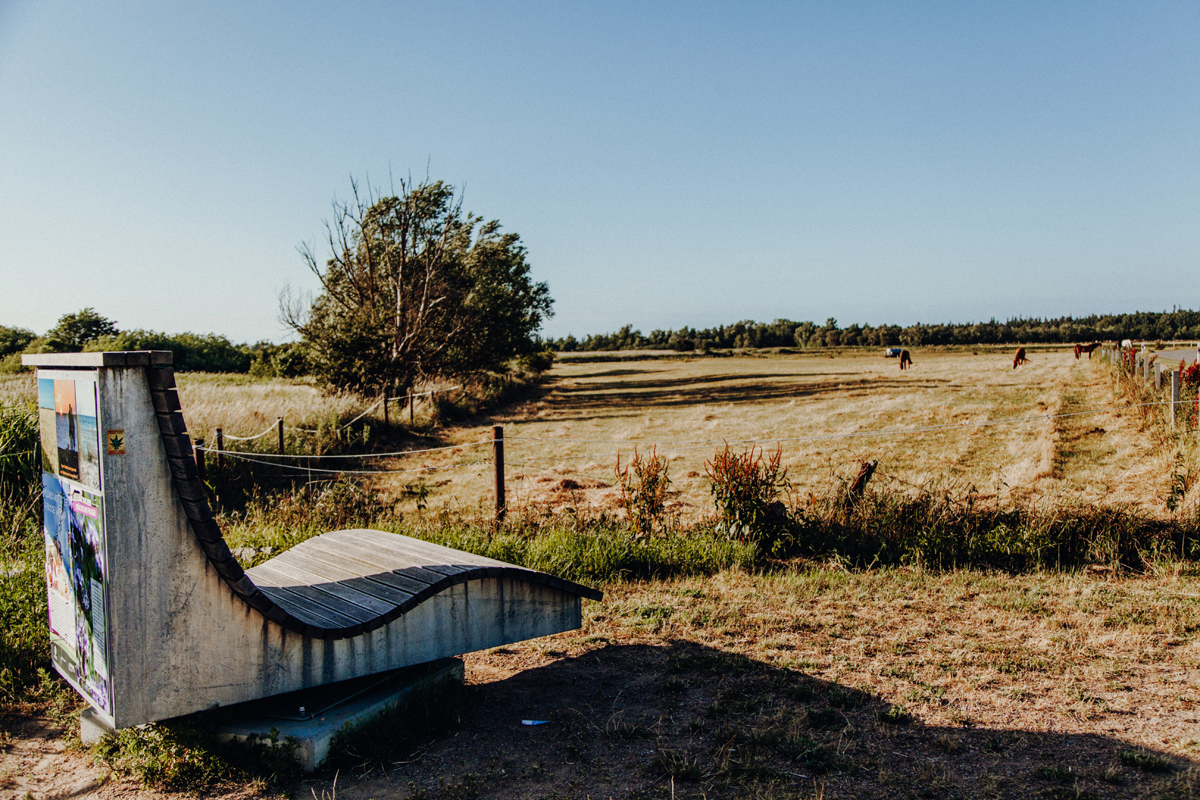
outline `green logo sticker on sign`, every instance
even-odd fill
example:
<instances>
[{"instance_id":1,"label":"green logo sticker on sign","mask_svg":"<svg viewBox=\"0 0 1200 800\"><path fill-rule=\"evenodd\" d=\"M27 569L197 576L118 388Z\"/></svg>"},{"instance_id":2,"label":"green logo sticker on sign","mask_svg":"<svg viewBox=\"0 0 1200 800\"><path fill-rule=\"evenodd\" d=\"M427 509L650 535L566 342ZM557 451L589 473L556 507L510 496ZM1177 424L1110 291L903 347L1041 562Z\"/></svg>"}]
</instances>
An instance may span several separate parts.
<instances>
[{"instance_id":1,"label":"green logo sticker on sign","mask_svg":"<svg viewBox=\"0 0 1200 800\"><path fill-rule=\"evenodd\" d=\"M124 429L108 429L106 435L107 454L112 455L120 455L125 454L125 433Z\"/></svg>"}]
</instances>

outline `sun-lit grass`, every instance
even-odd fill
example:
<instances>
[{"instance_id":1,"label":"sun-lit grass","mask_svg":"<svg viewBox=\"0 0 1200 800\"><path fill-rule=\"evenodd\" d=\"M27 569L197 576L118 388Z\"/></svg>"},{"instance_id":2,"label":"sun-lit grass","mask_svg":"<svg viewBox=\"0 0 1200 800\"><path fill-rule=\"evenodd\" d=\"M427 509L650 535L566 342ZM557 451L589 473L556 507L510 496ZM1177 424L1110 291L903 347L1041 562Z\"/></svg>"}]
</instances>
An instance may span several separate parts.
<instances>
[{"instance_id":1,"label":"sun-lit grass","mask_svg":"<svg viewBox=\"0 0 1200 800\"><path fill-rule=\"evenodd\" d=\"M0 402L15 402L19 403L36 402L37 398L36 380L34 372L25 373L9 374L0 373Z\"/></svg>"},{"instance_id":2,"label":"sun-lit grass","mask_svg":"<svg viewBox=\"0 0 1200 800\"><path fill-rule=\"evenodd\" d=\"M176 377L185 418L192 437L205 437L210 443L214 441L215 429L221 427L227 435L242 437L257 435L271 426L281 417L285 420L285 429L315 429L321 426L337 426L339 420L348 420L365 410L371 404L352 394L325 394L310 381L287 379L260 379L249 376L200 373L178 373ZM273 433L267 436L274 443Z\"/></svg>"},{"instance_id":3,"label":"sun-lit grass","mask_svg":"<svg viewBox=\"0 0 1200 800\"><path fill-rule=\"evenodd\" d=\"M809 354L556 364L543 395L494 420L504 424L509 504L613 511L620 505L614 469L618 455L654 446L669 459L673 493L667 511L695 520L713 510L704 464L724 445L782 447L795 504L854 474L865 459L880 460L874 483L902 491L952 481L1002 502L1121 504L1164 516L1175 450L1164 434L1113 394L1111 377L1099 359L1076 361L1070 351L1037 351L1028 365L1014 371L1006 352L916 352L916 367L901 373L896 362L872 352L842 353L832 358ZM429 502L469 508L490 496L491 472L484 447L391 462L389 468L430 468L423 480L433 490ZM448 431L450 441L465 443L490 439L490 429L483 424ZM379 481L381 488L415 480L408 474ZM1030 418L1013 424L984 424L1013 418ZM1046 415L1090 412L1056 420Z\"/></svg>"}]
</instances>

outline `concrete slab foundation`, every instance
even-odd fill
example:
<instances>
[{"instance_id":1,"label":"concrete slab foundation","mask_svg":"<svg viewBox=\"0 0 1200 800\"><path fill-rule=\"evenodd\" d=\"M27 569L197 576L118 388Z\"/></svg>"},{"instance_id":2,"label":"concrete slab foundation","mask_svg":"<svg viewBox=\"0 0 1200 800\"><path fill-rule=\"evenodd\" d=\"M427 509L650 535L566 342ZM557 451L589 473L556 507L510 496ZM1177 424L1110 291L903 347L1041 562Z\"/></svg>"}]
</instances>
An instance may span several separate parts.
<instances>
[{"instance_id":1,"label":"concrete slab foundation","mask_svg":"<svg viewBox=\"0 0 1200 800\"><path fill-rule=\"evenodd\" d=\"M431 690L448 683L463 684L465 666L460 658L448 658L390 672L294 692L228 707L225 712L239 721L222 726L219 735L226 740L275 740L282 746L292 745L303 769L310 772L318 768L327 758L335 736L341 731L355 727L392 711L416 693Z\"/></svg>"}]
</instances>

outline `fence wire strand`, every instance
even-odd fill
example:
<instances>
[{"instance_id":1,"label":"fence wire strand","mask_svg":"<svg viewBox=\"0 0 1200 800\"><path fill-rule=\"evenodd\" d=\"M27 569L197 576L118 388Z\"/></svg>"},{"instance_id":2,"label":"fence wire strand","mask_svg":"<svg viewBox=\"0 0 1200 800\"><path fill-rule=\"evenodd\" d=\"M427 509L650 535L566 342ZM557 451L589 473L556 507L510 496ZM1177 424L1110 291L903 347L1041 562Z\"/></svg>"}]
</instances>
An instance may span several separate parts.
<instances>
[{"instance_id":1,"label":"fence wire strand","mask_svg":"<svg viewBox=\"0 0 1200 800\"><path fill-rule=\"evenodd\" d=\"M271 424L268 428L261 433L253 436L243 437L235 436L222 431L222 437L225 439L229 439L237 441L250 441L259 439L269 434L276 429L278 422Z\"/></svg>"},{"instance_id":2,"label":"fence wire strand","mask_svg":"<svg viewBox=\"0 0 1200 800\"><path fill-rule=\"evenodd\" d=\"M468 443L431 448L383 453L349 454L312 455L300 454L258 453L248 454L261 458L296 459L371 459L401 457L410 455L441 452L492 444L494 440L489 439ZM225 455L248 455L242 451L235 451L205 447L206 452Z\"/></svg>"},{"instance_id":3,"label":"fence wire strand","mask_svg":"<svg viewBox=\"0 0 1200 800\"><path fill-rule=\"evenodd\" d=\"M490 460L484 460L447 465L391 470L328 469L287 464L257 459L238 452L220 451L224 455L232 459L287 470L306 473L372 475L370 474L380 474L431 473L444 470L464 468L481 464L490 464ZM206 452L218 452L203 446L194 446L195 450Z\"/></svg>"}]
</instances>

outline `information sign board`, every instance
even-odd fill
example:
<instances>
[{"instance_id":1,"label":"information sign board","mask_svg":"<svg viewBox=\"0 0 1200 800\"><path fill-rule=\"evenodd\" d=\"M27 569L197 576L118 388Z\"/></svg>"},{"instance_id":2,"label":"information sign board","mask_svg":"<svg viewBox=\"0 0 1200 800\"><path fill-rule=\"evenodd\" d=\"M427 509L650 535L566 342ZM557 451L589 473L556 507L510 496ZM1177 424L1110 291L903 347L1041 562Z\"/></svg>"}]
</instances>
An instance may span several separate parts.
<instances>
[{"instance_id":1,"label":"information sign board","mask_svg":"<svg viewBox=\"0 0 1200 800\"><path fill-rule=\"evenodd\" d=\"M112 716L112 696L109 678L107 592L108 583L102 466L97 371L43 370L38 371L38 399L41 445L46 567L52 659L57 671L100 711Z\"/></svg>"}]
</instances>

